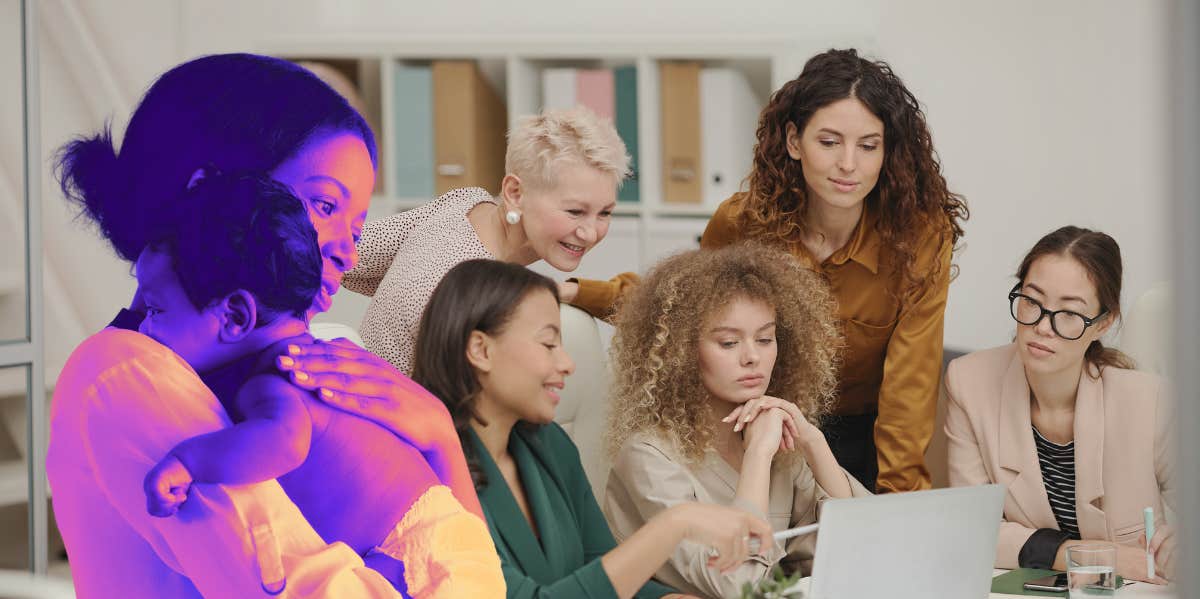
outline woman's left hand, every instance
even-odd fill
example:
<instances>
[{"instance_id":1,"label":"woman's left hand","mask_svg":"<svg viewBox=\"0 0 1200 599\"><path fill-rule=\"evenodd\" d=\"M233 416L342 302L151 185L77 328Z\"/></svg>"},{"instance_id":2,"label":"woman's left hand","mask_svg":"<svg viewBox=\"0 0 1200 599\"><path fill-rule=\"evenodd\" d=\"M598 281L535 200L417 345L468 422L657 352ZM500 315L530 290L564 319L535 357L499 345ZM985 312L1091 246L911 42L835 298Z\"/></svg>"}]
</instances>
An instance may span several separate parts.
<instances>
[{"instance_id":1,"label":"woman's left hand","mask_svg":"<svg viewBox=\"0 0 1200 599\"><path fill-rule=\"evenodd\" d=\"M383 359L345 339L318 341L311 345L289 345L287 354L277 358L277 367L290 373L291 380L298 386L316 391L319 398L330 405L376 422L412 444L423 453L437 453L447 449L446 443L457 447L459 442L448 410L444 403Z\"/></svg>"},{"instance_id":2,"label":"woman's left hand","mask_svg":"<svg viewBox=\"0 0 1200 599\"><path fill-rule=\"evenodd\" d=\"M783 410L787 416L784 420L784 429L780 449L790 451L796 449L798 443L808 439L816 427L808 421L798 407L793 403L776 397L764 395L741 404L721 421L734 424L734 432L739 432L765 410L776 408Z\"/></svg>"},{"instance_id":3,"label":"woman's left hand","mask_svg":"<svg viewBox=\"0 0 1200 599\"><path fill-rule=\"evenodd\" d=\"M1150 544L1150 551L1155 561L1156 574L1164 579L1169 580L1174 579L1174 563L1176 551L1176 539L1174 527L1164 524L1156 530ZM1139 544L1145 548L1145 536L1139 538Z\"/></svg>"}]
</instances>

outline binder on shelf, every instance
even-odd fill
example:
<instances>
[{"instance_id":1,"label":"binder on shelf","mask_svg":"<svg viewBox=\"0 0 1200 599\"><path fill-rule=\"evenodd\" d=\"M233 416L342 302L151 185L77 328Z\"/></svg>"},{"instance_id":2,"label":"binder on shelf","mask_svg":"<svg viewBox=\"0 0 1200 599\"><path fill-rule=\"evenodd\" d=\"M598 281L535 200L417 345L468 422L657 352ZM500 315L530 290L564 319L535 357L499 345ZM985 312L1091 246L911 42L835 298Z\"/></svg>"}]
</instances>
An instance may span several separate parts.
<instances>
[{"instance_id":1,"label":"binder on shelf","mask_svg":"<svg viewBox=\"0 0 1200 599\"><path fill-rule=\"evenodd\" d=\"M702 196L704 205L715 206L738 191L741 183L751 170L758 117L762 104L752 89L743 72L732 68L703 68L699 75L701 147Z\"/></svg>"},{"instance_id":2,"label":"binder on shelf","mask_svg":"<svg viewBox=\"0 0 1200 599\"><path fill-rule=\"evenodd\" d=\"M575 68L548 68L542 71L542 110L557 109L568 109L574 107L577 103L577 74Z\"/></svg>"},{"instance_id":3,"label":"binder on shelf","mask_svg":"<svg viewBox=\"0 0 1200 599\"><path fill-rule=\"evenodd\" d=\"M660 67L660 108L662 131L663 200L667 203L682 203L697 204L702 201L701 166L700 95L699 84L701 64L692 62L661 62Z\"/></svg>"},{"instance_id":4,"label":"binder on shelf","mask_svg":"<svg viewBox=\"0 0 1200 599\"><path fill-rule=\"evenodd\" d=\"M610 119L614 118L614 104L615 96L613 71L609 69L581 69L575 72L576 94L577 103L588 108L601 117Z\"/></svg>"},{"instance_id":5,"label":"binder on shelf","mask_svg":"<svg viewBox=\"0 0 1200 599\"><path fill-rule=\"evenodd\" d=\"M504 159L506 147L507 115L504 103L480 72L474 61L434 61L431 68L433 95L435 176L436 195L455 188L479 186L497 195L504 173Z\"/></svg>"},{"instance_id":6,"label":"binder on shelf","mask_svg":"<svg viewBox=\"0 0 1200 599\"><path fill-rule=\"evenodd\" d=\"M394 87L393 121L395 180L393 187L395 197L408 199L431 198L435 196L434 131L432 72L430 67L395 64L393 77Z\"/></svg>"},{"instance_id":7,"label":"binder on shelf","mask_svg":"<svg viewBox=\"0 0 1200 599\"><path fill-rule=\"evenodd\" d=\"M637 78L636 67L632 66L617 67L613 72L614 86L614 121L618 134L625 143L627 152L631 159L631 176L625 181L618 194L618 201L623 202L638 202L640 199L639 172Z\"/></svg>"}]
</instances>

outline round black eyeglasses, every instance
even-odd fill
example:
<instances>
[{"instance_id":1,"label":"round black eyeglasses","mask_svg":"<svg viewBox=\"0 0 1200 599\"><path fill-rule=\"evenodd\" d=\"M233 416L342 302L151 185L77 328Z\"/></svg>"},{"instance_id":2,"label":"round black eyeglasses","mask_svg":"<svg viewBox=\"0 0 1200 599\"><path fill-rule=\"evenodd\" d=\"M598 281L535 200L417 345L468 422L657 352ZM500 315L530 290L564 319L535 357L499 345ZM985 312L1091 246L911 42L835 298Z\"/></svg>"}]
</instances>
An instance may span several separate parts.
<instances>
[{"instance_id":1,"label":"round black eyeglasses","mask_svg":"<svg viewBox=\"0 0 1200 599\"><path fill-rule=\"evenodd\" d=\"M1019 292L1019 283L1008 295L1010 302L1010 314L1017 322L1025 325L1036 326L1046 316L1050 317L1051 327L1057 336L1067 340L1076 340L1083 336L1084 332L1106 314L1107 310L1102 310L1098 315L1090 318L1076 312L1065 310L1048 311L1039 301Z\"/></svg>"}]
</instances>

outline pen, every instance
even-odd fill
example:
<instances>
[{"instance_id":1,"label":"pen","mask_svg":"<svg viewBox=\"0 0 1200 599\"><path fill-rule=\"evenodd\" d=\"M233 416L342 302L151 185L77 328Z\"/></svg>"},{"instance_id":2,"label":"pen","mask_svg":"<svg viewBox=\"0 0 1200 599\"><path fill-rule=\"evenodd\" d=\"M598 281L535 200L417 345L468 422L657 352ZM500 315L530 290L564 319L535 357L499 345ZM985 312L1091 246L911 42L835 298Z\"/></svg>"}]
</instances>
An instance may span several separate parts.
<instances>
[{"instance_id":1,"label":"pen","mask_svg":"<svg viewBox=\"0 0 1200 599\"><path fill-rule=\"evenodd\" d=\"M1146 543L1146 562L1148 578L1152 578L1156 577L1154 556L1150 548L1150 544L1154 534L1154 511L1152 507L1145 507L1144 512Z\"/></svg>"},{"instance_id":2,"label":"pen","mask_svg":"<svg viewBox=\"0 0 1200 599\"><path fill-rule=\"evenodd\" d=\"M781 542L794 537L816 532L820 525L815 523L813 524L780 531L773 534L773 539L778 542ZM749 547L750 553L757 553L761 546L758 538L752 538L749 542Z\"/></svg>"},{"instance_id":3,"label":"pen","mask_svg":"<svg viewBox=\"0 0 1200 599\"><path fill-rule=\"evenodd\" d=\"M783 541L798 536L809 534L818 530L819 524L815 523L813 524L785 530L774 533L773 538L777 541Z\"/></svg>"}]
</instances>

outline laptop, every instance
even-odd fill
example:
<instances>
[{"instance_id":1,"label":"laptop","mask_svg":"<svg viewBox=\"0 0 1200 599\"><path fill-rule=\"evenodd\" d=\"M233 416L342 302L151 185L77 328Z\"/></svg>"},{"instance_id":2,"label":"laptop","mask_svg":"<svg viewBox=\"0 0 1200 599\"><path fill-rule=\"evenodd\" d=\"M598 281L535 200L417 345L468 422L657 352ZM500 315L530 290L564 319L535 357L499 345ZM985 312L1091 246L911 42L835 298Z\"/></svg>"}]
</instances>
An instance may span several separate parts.
<instances>
[{"instance_id":1,"label":"laptop","mask_svg":"<svg viewBox=\"0 0 1200 599\"><path fill-rule=\"evenodd\" d=\"M836 599L886 597L890 599L972 599L989 597L999 528L1002 517L1005 492L1003 485L987 485L891 494L859 498L826 500L822 505L809 594L810 599Z\"/></svg>"}]
</instances>

